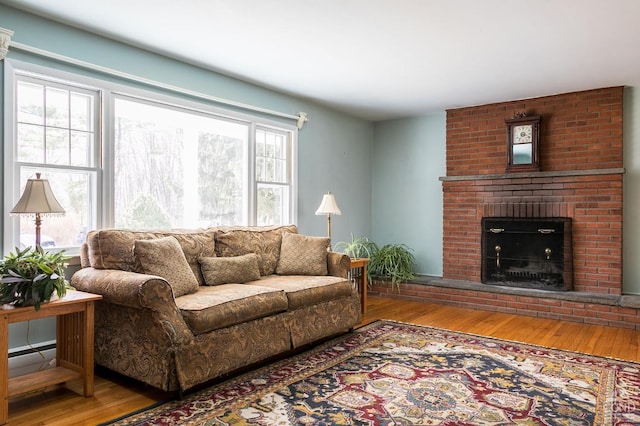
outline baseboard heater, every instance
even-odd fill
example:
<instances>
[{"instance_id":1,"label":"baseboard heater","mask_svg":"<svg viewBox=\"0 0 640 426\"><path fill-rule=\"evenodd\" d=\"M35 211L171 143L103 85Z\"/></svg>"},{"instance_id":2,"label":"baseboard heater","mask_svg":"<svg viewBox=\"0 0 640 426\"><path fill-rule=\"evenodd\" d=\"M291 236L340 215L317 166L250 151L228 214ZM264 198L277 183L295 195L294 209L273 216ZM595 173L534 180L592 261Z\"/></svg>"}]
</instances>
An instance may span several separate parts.
<instances>
[{"instance_id":1,"label":"baseboard heater","mask_svg":"<svg viewBox=\"0 0 640 426\"><path fill-rule=\"evenodd\" d=\"M14 377L49 368L54 361L56 356L56 343L54 339L53 341L42 342L34 346L25 346L13 348L9 350L8 359L9 377Z\"/></svg>"}]
</instances>

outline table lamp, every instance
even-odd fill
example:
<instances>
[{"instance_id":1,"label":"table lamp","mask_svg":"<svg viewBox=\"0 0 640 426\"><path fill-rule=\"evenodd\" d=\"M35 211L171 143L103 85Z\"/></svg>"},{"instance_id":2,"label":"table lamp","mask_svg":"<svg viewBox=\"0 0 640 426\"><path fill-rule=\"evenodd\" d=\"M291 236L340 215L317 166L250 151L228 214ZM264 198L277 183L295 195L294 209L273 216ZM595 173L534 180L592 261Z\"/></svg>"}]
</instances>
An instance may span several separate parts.
<instances>
[{"instance_id":1,"label":"table lamp","mask_svg":"<svg viewBox=\"0 0 640 426\"><path fill-rule=\"evenodd\" d=\"M341 211L337 205L334 195L330 192L324 194L320 205L314 214L319 215L327 215L328 228L329 246L329 250L331 250L331 215L341 215Z\"/></svg>"},{"instance_id":2,"label":"table lamp","mask_svg":"<svg viewBox=\"0 0 640 426\"><path fill-rule=\"evenodd\" d=\"M35 237L35 242L36 246L40 246L41 238L41 215L60 215L65 213L63 208L56 199L52 191L48 179L40 179L40 173L36 173L36 179L28 179L23 193L21 197L10 213L13 215L35 215L36 232Z\"/></svg>"}]
</instances>

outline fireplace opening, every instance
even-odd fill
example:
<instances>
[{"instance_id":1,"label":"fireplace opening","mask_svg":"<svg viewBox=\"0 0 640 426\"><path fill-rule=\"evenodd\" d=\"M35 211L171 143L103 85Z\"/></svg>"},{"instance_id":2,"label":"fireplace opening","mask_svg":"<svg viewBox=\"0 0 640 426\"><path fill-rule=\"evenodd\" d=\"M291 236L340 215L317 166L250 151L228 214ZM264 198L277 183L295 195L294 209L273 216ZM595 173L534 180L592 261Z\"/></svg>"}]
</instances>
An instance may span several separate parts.
<instances>
[{"instance_id":1,"label":"fireplace opening","mask_svg":"<svg viewBox=\"0 0 640 426\"><path fill-rule=\"evenodd\" d=\"M526 218L490 217L482 219L482 260L481 281L486 284L559 291L568 291L573 289L573 276L571 218Z\"/></svg>"}]
</instances>

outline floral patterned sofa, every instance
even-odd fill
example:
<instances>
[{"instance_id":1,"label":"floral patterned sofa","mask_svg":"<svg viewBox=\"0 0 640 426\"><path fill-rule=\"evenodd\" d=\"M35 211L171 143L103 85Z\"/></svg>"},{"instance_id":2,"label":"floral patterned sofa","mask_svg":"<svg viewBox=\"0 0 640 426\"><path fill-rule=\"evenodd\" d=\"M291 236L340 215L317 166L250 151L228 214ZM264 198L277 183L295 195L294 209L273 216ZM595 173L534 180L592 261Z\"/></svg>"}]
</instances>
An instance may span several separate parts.
<instances>
[{"instance_id":1,"label":"floral patterned sofa","mask_svg":"<svg viewBox=\"0 0 640 426\"><path fill-rule=\"evenodd\" d=\"M88 234L81 256L82 268L71 277L71 284L78 290L101 294L104 298L95 304L95 359L97 364L166 391L183 391L228 373L323 338L348 331L361 321L359 297L347 277L350 261L346 255L327 251L328 239L300 235L294 225L278 227L225 227L194 230L142 231L115 229L93 231Z\"/></svg>"}]
</instances>

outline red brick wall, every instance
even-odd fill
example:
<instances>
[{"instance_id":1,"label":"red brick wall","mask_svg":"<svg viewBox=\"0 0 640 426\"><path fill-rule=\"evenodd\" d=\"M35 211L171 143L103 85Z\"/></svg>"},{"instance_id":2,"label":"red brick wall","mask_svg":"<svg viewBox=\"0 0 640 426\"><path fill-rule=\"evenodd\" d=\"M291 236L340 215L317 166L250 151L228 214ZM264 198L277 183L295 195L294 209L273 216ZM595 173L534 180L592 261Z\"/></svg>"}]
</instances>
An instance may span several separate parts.
<instances>
[{"instance_id":1,"label":"red brick wall","mask_svg":"<svg viewBox=\"0 0 640 426\"><path fill-rule=\"evenodd\" d=\"M480 281L480 221L483 216L545 217L552 216L572 217L573 221L574 269L574 289L579 291L617 295L622 293L622 161L622 124L623 86L503 103L447 110L447 175L443 182L443 278ZM506 118L523 111L530 115L541 115L540 150L541 172L504 174L507 160Z\"/></svg>"},{"instance_id":2,"label":"red brick wall","mask_svg":"<svg viewBox=\"0 0 640 426\"><path fill-rule=\"evenodd\" d=\"M542 171L560 171L615 168L622 167L622 104L623 87L614 87L510 102L447 110L446 163L447 176L457 176L504 173L507 160L505 119L518 112L542 116L540 160Z\"/></svg>"}]
</instances>

